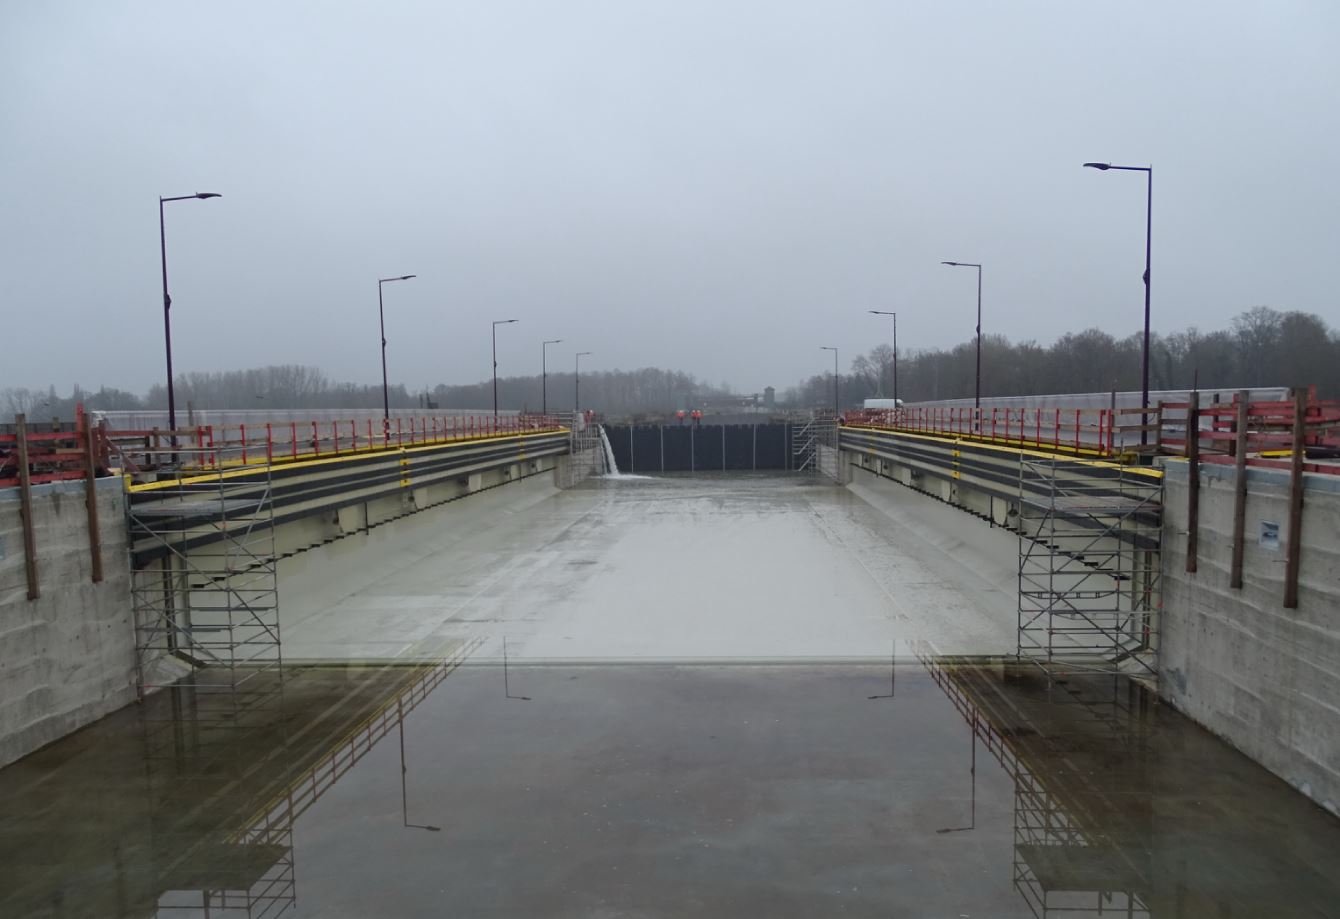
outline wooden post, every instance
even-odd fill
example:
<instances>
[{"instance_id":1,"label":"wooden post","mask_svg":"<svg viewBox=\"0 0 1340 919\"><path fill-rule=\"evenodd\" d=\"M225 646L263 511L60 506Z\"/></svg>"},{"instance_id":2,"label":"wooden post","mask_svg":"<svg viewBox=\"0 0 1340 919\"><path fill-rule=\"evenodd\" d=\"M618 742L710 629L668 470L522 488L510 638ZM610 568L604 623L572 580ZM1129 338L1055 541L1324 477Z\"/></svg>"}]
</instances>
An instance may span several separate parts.
<instances>
[{"instance_id":1,"label":"wooden post","mask_svg":"<svg viewBox=\"0 0 1340 919\"><path fill-rule=\"evenodd\" d=\"M19 468L20 510L23 536L27 582L27 599L32 600L40 598L31 494L26 416L22 414L15 415L17 456Z\"/></svg>"},{"instance_id":2,"label":"wooden post","mask_svg":"<svg viewBox=\"0 0 1340 919\"><path fill-rule=\"evenodd\" d=\"M1304 495L1303 465L1305 450L1305 424L1308 394L1306 389L1299 387L1294 390L1294 412L1291 451L1290 497L1286 560L1284 607L1292 609L1298 606L1298 584L1301 550L1301 530Z\"/></svg>"},{"instance_id":3,"label":"wooden post","mask_svg":"<svg viewBox=\"0 0 1340 919\"><path fill-rule=\"evenodd\" d=\"M1199 422L1198 417L1199 395L1194 390L1190 395L1191 400L1186 410L1186 436L1185 447L1188 464L1188 490L1186 559L1185 570L1189 573L1196 573L1198 563L1198 520L1200 477L1199 462Z\"/></svg>"},{"instance_id":4,"label":"wooden post","mask_svg":"<svg viewBox=\"0 0 1340 919\"><path fill-rule=\"evenodd\" d=\"M96 478L97 456L95 434L96 428L88 421L88 415L81 416L82 431L76 433L84 438L85 454L85 496L91 565L91 581L97 583L103 581L103 563L96 489Z\"/></svg>"},{"instance_id":5,"label":"wooden post","mask_svg":"<svg viewBox=\"0 0 1340 919\"><path fill-rule=\"evenodd\" d=\"M1245 514L1247 494L1247 457L1249 414L1249 391L1243 390L1237 394L1236 414L1234 423L1235 435L1233 446L1235 461L1235 488L1230 585L1232 589L1241 589L1243 585L1243 567L1245 544Z\"/></svg>"}]
</instances>

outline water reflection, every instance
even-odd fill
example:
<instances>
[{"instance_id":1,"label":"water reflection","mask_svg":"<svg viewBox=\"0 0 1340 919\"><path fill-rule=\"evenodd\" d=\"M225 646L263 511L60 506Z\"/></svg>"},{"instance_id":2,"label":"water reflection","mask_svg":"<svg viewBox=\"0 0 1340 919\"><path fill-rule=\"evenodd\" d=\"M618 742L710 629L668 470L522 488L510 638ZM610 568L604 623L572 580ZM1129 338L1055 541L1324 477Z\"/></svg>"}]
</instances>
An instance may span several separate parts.
<instances>
[{"instance_id":1,"label":"water reflection","mask_svg":"<svg viewBox=\"0 0 1340 919\"><path fill-rule=\"evenodd\" d=\"M1138 813L1120 813L1118 807L1096 812L1093 804L1106 804L1125 776L1057 770L1052 760L1059 738L1081 732L1091 739L1084 754L1140 765L1144 763L1148 700L1143 690L1123 677L1084 675L1062 681L1044 672L1028 673L1016 665L968 666L968 661L919 653L917 657L969 726L972 735L974 827L976 754L978 740L1014 782L1013 821L1013 884L1038 918L1103 914L1149 918L1149 848L1114 845L1113 820L1138 817ZM1047 692L1041 696L1018 691L1029 683L1028 676L1045 681Z\"/></svg>"},{"instance_id":2,"label":"water reflection","mask_svg":"<svg viewBox=\"0 0 1340 919\"><path fill-rule=\"evenodd\" d=\"M466 659L474 646L459 643L413 664L300 669L259 675L234 692L208 689L187 680L0 771L0 915L70 917L268 917L285 912L296 903L297 871L293 840L294 823L393 731L399 729L404 780L404 719Z\"/></svg>"},{"instance_id":3,"label":"water reflection","mask_svg":"<svg viewBox=\"0 0 1340 919\"><path fill-rule=\"evenodd\" d=\"M922 651L917 655L929 675L957 710L979 744L1013 782L1012 880L1015 890L1038 919L1104 915L1134 917L1332 916L1336 900L1335 820L1254 764L1172 710L1137 683L1123 676L1086 673L1061 675L1013 662L933 656Z\"/></svg>"},{"instance_id":4,"label":"water reflection","mask_svg":"<svg viewBox=\"0 0 1340 919\"><path fill-rule=\"evenodd\" d=\"M445 890L454 916L825 916L1156 917L1160 919L1326 916L1340 899L1340 824L1264 771L1125 680L1090 675L1061 680L1006 661L923 656L920 662L745 664L557 664L511 659L510 687L498 661L457 669L452 658L411 666L312 667L289 670L274 692L225 699L184 685L143 712L124 712L0 772L0 916L298 916L442 916ZM534 700L516 705L518 688Z\"/></svg>"}]
</instances>

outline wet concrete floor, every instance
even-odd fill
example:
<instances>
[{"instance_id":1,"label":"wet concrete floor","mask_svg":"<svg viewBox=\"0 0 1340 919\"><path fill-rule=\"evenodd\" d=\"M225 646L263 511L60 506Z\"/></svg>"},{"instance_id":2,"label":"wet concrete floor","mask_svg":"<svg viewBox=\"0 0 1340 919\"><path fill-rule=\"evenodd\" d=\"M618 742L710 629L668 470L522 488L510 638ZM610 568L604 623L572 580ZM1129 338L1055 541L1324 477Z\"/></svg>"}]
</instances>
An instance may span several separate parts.
<instances>
[{"instance_id":1,"label":"wet concrete floor","mask_svg":"<svg viewBox=\"0 0 1340 919\"><path fill-rule=\"evenodd\" d=\"M704 917L1026 917L1030 916L1319 917L1340 914L1340 822L1134 685L1109 677L1047 681L1039 671L990 660L925 659L888 664L572 664L502 667L481 663L294 668L281 683L257 678L238 696L203 695L183 687L121 712L0 771L0 916L102 917L284 915L299 917L431 916Z\"/></svg>"},{"instance_id":2,"label":"wet concrete floor","mask_svg":"<svg viewBox=\"0 0 1340 919\"><path fill-rule=\"evenodd\" d=\"M281 566L280 595L285 659L320 661L400 658L447 639L484 638L481 656L499 657L505 635L514 654L541 660L772 660L876 657L896 642L929 641L942 653L1001 653L1015 650L1017 543L1015 536L891 482L884 494L865 494L803 476L728 474L600 480L517 506L526 484L509 485L295 557Z\"/></svg>"}]
</instances>

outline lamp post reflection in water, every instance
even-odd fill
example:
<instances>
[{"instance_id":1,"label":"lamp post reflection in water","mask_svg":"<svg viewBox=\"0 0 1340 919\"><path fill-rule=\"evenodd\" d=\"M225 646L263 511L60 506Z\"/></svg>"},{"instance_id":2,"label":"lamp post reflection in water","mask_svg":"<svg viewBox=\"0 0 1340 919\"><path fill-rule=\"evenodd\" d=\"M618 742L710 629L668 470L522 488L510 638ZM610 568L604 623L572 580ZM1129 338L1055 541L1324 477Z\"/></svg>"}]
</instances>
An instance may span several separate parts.
<instances>
[{"instance_id":1,"label":"lamp post reflection in water","mask_svg":"<svg viewBox=\"0 0 1340 919\"><path fill-rule=\"evenodd\" d=\"M397 704L399 710L398 715L401 775L402 783L402 814L404 826L408 828L416 828L434 832L441 832L441 827L433 825L410 823L408 816L407 793L407 769L405 757L404 734L404 715L402 703L398 699Z\"/></svg>"},{"instance_id":2,"label":"lamp post reflection in water","mask_svg":"<svg viewBox=\"0 0 1340 919\"><path fill-rule=\"evenodd\" d=\"M977 714L974 709L970 723L971 747L970 772L970 822L968 826L939 828L935 831L939 834L945 834L964 831L975 830L976 751L976 744L978 727L976 723Z\"/></svg>"},{"instance_id":3,"label":"lamp post reflection in water","mask_svg":"<svg viewBox=\"0 0 1340 919\"><path fill-rule=\"evenodd\" d=\"M891 699L895 698L896 690L896 639L894 639L892 647L890 663L890 692L887 694L880 694L868 696L868 700L874 700L887 698Z\"/></svg>"}]
</instances>

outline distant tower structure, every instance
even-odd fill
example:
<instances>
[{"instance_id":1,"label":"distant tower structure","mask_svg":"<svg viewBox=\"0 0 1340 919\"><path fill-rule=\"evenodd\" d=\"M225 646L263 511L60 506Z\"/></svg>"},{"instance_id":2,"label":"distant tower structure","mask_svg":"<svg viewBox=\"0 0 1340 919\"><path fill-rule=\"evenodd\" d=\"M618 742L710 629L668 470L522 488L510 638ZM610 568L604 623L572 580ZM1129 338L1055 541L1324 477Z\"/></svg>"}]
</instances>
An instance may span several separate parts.
<instances>
[{"instance_id":1,"label":"distant tower structure","mask_svg":"<svg viewBox=\"0 0 1340 919\"><path fill-rule=\"evenodd\" d=\"M765 409L766 408L770 409L775 407L775 388L770 386L765 387L763 396Z\"/></svg>"}]
</instances>

